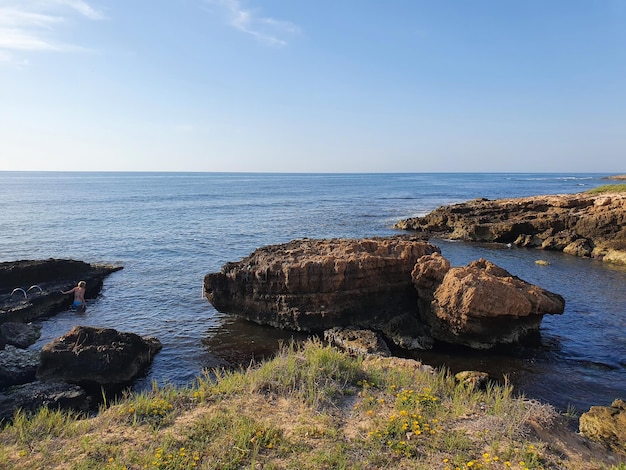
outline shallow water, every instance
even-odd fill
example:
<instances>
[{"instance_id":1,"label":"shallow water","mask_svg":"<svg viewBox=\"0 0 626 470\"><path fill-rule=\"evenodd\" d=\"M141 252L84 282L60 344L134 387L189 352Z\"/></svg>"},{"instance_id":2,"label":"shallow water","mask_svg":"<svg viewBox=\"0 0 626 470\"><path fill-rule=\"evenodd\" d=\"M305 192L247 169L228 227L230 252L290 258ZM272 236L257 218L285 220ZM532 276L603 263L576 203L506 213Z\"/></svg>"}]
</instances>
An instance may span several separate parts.
<instances>
[{"instance_id":1,"label":"shallow water","mask_svg":"<svg viewBox=\"0 0 626 470\"><path fill-rule=\"evenodd\" d=\"M302 238L381 236L395 234L390 225L403 218L425 214L441 205L481 197L493 198L576 192L605 183L598 175L470 174L324 175L159 173L28 173L0 172L0 202L4 212L0 220L0 261L56 257L124 265L124 269L106 278L101 297L90 301L85 315L67 311L42 322L43 333L37 348L79 324L109 327L158 337L164 346L145 376L137 381L136 388L148 387L151 381L188 384L205 368L245 363L272 353L280 342L290 339L292 333L254 325L217 312L201 295L203 275L217 271L225 262L238 260L261 246ZM483 353L447 348L418 354L425 362L457 369L484 369L495 375L507 374L520 392L563 408L572 405L582 410L593 404L606 404L626 393L626 342L626 270L571 256L532 250L436 241L455 266L483 256L522 278L565 296L566 310L563 316L546 316L542 326L540 347L505 353ZM534 262L538 258L549 260L549 266L538 266Z\"/></svg>"}]
</instances>

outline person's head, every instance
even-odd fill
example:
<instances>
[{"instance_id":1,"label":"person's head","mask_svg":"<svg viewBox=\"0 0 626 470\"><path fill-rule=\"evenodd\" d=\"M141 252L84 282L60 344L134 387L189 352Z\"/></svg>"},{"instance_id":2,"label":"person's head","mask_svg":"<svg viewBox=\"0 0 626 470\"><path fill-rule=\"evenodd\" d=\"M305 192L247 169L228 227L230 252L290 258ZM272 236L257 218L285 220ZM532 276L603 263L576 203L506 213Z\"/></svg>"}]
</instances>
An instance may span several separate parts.
<instances>
[{"instance_id":1,"label":"person's head","mask_svg":"<svg viewBox=\"0 0 626 470\"><path fill-rule=\"evenodd\" d=\"M84 281L79 281L78 283L78 287L84 288L86 286L86 282Z\"/></svg>"}]
</instances>

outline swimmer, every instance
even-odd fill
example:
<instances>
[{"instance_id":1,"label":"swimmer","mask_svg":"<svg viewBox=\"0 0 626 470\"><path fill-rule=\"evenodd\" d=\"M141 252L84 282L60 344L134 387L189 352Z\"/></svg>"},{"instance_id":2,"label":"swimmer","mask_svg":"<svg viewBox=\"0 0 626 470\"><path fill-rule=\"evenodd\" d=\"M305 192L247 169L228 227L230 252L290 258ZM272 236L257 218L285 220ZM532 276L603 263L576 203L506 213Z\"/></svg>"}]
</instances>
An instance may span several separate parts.
<instances>
[{"instance_id":1,"label":"swimmer","mask_svg":"<svg viewBox=\"0 0 626 470\"><path fill-rule=\"evenodd\" d=\"M85 290L86 282L84 281L79 281L76 287L68 291L62 291L63 294L68 294L73 293L74 295L73 307L78 311L85 311L86 307L85 294L86 288Z\"/></svg>"}]
</instances>

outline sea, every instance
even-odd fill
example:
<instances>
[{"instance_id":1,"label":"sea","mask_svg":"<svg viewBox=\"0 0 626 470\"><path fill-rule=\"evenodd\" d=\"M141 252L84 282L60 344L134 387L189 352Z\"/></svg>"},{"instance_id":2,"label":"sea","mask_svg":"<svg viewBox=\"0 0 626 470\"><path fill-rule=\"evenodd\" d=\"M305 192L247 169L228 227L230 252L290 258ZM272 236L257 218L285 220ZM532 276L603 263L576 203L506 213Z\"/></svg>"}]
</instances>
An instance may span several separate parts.
<instances>
[{"instance_id":1,"label":"sea","mask_svg":"<svg viewBox=\"0 0 626 470\"><path fill-rule=\"evenodd\" d=\"M158 384L189 385L207 369L245 366L274 354L283 343L305 339L305 335L250 323L216 311L202 295L203 277L263 246L304 238L347 238L398 235L391 225L402 219L424 215L442 205L478 198L503 198L581 192L606 183L601 174L468 173L354 174L35 172L0 172L0 260L63 258L124 266L106 279L100 297L89 300L85 315L68 310L41 321L42 336L32 347L37 349L78 325L109 327L159 338L163 345L149 369L132 384L136 391ZM456 346L405 354L425 363L455 371L471 369L485 371L512 384L517 393L563 410L585 412L593 405L608 405L616 398L626 399L626 268L558 253L497 245L433 240L453 265L462 265L484 256L520 278L562 295L566 301L565 314L544 316L538 345L494 351L472 351ZM534 263L538 259L549 261L545 267Z\"/></svg>"}]
</instances>

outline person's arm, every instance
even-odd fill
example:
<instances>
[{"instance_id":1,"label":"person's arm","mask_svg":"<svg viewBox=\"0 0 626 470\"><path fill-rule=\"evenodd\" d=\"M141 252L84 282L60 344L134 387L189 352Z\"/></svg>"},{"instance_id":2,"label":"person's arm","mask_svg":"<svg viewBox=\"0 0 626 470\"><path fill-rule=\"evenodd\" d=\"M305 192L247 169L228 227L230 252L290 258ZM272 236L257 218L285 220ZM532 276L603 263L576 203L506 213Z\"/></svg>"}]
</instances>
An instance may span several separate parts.
<instances>
[{"instance_id":1,"label":"person's arm","mask_svg":"<svg viewBox=\"0 0 626 470\"><path fill-rule=\"evenodd\" d=\"M69 294L73 293L76 289L76 287L74 287L74 288L68 291L61 291L63 295L64 294Z\"/></svg>"}]
</instances>

